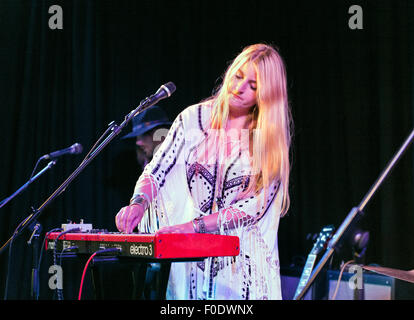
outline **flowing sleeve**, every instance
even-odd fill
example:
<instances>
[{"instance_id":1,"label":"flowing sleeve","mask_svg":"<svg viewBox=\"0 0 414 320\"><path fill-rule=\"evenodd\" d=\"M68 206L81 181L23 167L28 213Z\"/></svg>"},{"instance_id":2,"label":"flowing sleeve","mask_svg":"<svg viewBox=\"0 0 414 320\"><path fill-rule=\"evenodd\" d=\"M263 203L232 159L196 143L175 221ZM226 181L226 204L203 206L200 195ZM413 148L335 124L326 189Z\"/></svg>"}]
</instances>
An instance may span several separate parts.
<instances>
[{"instance_id":1,"label":"flowing sleeve","mask_svg":"<svg viewBox=\"0 0 414 320\"><path fill-rule=\"evenodd\" d=\"M253 195L233 200L230 206L223 208L219 210L219 221L218 219L220 233L227 233L230 225L236 228L245 228L251 225L259 223L267 214L280 216L282 189L279 181L274 181L267 189L263 189Z\"/></svg>"},{"instance_id":2,"label":"flowing sleeve","mask_svg":"<svg viewBox=\"0 0 414 320\"><path fill-rule=\"evenodd\" d=\"M181 154L185 143L184 134L184 128L182 114L179 114L171 126L165 139L153 156L152 160L146 165L142 174L138 180L134 190L134 195L143 191L142 186L150 183L156 193L151 195L151 198L155 197L159 189L163 187L168 176L175 168L180 166L181 162Z\"/></svg>"},{"instance_id":3,"label":"flowing sleeve","mask_svg":"<svg viewBox=\"0 0 414 320\"><path fill-rule=\"evenodd\" d=\"M134 188L133 198L140 194L144 194L149 203L148 214L146 214L138 227L139 231L152 233L162 226L178 224L184 213L194 208L191 199L186 180L185 154L192 136L195 136L191 126L194 115L194 107L192 106L182 111L175 119L165 138L151 160L144 169Z\"/></svg>"},{"instance_id":4,"label":"flowing sleeve","mask_svg":"<svg viewBox=\"0 0 414 320\"><path fill-rule=\"evenodd\" d=\"M227 257L219 257L217 263L225 266L233 264L232 268L224 268L216 282L222 284L222 297L229 296L235 292L244 299L249 291L249 299L281 299L281 288L279 270L279 258L277 237L283 196L283 192L279 182L274 182L266 191L262 190L256 195L235 201L230 206L219 211L221 217L220 234L238 236L240 240L240 252L234 261ZM234 228L229 228L230 223L235 224Z\"/></svg>"}]
</instances>

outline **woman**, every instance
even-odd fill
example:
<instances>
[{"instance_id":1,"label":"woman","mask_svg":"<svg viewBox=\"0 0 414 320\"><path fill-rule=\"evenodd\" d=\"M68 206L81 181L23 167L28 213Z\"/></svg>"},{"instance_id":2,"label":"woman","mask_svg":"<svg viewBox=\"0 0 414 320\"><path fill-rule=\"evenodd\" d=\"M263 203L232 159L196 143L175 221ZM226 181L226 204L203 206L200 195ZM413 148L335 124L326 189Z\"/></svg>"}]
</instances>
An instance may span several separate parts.
<instances>
[{"instance_id":1,"label":"woman","mask_svg":"<svg viewBox=\"0 0 414 320\"><path fill-rule=\"evenodd\" d=\"M289 196L288 192L290 164L289 159L291 118L288 104L285 67L281 57L273 47L263 44L256 44L247 47L237 56L226 72L221 86L212 97L199 104L188 107L176 118L164 142L137 182L130 205L121 209L115 218L118 231L129 233L137 226L140 231L164 233L180 232L184 233L203 232L236 235L240 237L240 254L235 258L227 257L209 258L200 263L172 263L167 294L168 299L281 299L277 234L279 219L289 209Z\"/></svg>"}]
</instances>

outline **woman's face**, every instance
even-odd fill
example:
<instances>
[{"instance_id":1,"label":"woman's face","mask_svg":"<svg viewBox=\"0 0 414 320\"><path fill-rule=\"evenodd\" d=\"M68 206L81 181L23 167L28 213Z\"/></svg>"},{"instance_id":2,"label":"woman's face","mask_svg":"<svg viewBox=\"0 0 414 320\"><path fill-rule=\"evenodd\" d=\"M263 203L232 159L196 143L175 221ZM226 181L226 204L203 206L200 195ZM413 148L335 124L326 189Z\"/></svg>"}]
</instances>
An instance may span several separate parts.
<instances>
[{"instance_id":1,"label":"woman's face","mask_svg":"<svg viewBox=\"0 0 414 320\"><path fill-rule=\"evenodd\" d=\"M229 95L229 105L231 110L238 112L245 110L246 112L250 110L257 102L256 95L257 86L256 71L252 63L245 63L235 74L232 79L230 84Z\"/></svg>"}]
</instances>

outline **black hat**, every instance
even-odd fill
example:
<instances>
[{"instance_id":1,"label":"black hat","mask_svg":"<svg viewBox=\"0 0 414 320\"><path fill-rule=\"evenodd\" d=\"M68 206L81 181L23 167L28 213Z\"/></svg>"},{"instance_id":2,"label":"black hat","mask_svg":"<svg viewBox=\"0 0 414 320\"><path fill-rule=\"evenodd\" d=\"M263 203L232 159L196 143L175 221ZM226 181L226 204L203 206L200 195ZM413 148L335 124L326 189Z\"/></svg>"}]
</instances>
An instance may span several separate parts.
<instances>
[{"instance_id":1,"label":"black hat","mask_svg":"<svg viewBox=\"0 0 414 320\"><path fill-rule=\"evenodd\" d=\"M146 109L137 115L132 119L132 131L128 134L122 137L121 139L131 138L136 137L142 135L147 132L156 127L164 125L171 125L172 122L170 122L165 112L160 107L156 106L151 107Z\"/></svg>"}]
</instances>

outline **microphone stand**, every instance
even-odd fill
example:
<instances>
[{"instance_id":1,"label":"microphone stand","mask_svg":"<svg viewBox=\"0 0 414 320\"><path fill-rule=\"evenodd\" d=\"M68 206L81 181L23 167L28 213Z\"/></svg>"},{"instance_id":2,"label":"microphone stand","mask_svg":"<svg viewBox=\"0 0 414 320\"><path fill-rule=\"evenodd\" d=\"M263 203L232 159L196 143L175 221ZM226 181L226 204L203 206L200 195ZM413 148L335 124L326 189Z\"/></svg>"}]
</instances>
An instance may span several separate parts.
<instances>
[{"instance_id":1,"label":"microphone stand","mask_svg":"<svg viewBox=\"0 0 414 320\"><path fill-rule=\"evenodd\" d=\"M32 208L32 213L27 217L18 225L13 234L0 249L0 255L26 228L30 228L33 232L27 244L31 244L33 240L35 241L34 250L39 247L36 245L38 234L41 231L40 224L36 221L45 208L57 197L65 191L68 186L84 169L122 130L135 115L147 108L153 105L157 102L150 96L142 101L138 107L130 112L119 126L113 121L108 125L109 127L105 132L103 136L110 130L112 131L108 137L99 145L94 149L92 148L85 158L75 170L47 199L38 209ZM31 294L34 299L38 297L38 273L37 267L38 259L36 254L33 261ZM40 172L30 180L34 181L40 173ZM96 145L102 139L99 139ZM46 167L42 172L43 173L45 171Z\"/></svg>"},{"instance_id":2,"label":"microphone stand","mask_svg":"<svg viewBox=\"0 0 414 320\"><path fill-rule=\"evenodd\" d=\"M38 270L37 268L38 256L37 252L39 247L38 242L38 238L40 234L42 228L39 223L34 224L34 223L29 226L32 232L32 234L27 244L32 245L33 251L33 258L31 282L31 296L35 298L38 287ZM34 176L32 177L22 186L14 193L10 196L1 202L0 209L4 206L10 201L22 192L32 183L36 180L47 171L49 170L56 164L57 160L52 160L41 170ZM7 294L7 284L6 286L6 296Z\"/></svg>"},{"instance_id":3,"label":"microphone stand","mask_svg":"<svg viewBox=\"0 0 414 320\"><path fill-rule=\"evenodd\" d=\"M3 207L10 201L26 189L30 184L36 180L44 173L48 170L52 168L56 163L56 160L52 160L40 171L34 176L31 178L22 186L14 193L10 196L2 201L0 204L0 209Z\"/></svg>"},{"instance_id":4,"label":"microphone stand","mask_svg":"<svg viewBox=\"0 0 414 320\"><path fill-rule=\"evenodd\" d=\"M123 129L134 116L145 109L157 103L149 98L145 98L137 108L133 110L127 115L122 123L118 126L114 121L109 124L108 130L112 131L110 135L94 150L91 150L82 162L75 170L46 200L38 209L34 209L32 213L19 224L11 238L0 248L0 253L2 253L12 240L22 233L23 230L25 229L37 219L45 208L58 196L65 191L68 186L84 169Z\"/></svg>"},{"instance_id":5,"label":"microphone stand","mask_svg":"<svg viewBox=\"0 0 414 320\"><path fill-rule=\"evenodd\" d=\"M414 128L408 137L380 175L376 182L371 187L368 192L358 206L351 209L348 215L329 242L325 253L311 275L307 283L300 293L296 298L296 300L302 299L333 253L342 238L363 215L363 211L366 206L377 190L379 188L408 147L414 138Z\"/></svg>"}]
</instances>

